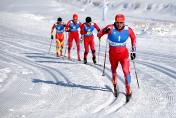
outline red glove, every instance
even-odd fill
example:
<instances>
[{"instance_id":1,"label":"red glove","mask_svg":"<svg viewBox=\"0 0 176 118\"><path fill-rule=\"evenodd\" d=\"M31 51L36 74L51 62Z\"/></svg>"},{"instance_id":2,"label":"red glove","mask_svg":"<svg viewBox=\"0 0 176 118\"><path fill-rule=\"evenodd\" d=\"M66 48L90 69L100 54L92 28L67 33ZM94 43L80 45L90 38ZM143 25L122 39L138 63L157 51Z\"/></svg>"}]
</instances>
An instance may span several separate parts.
<instances>
[{"instance_id":1,"label":"red glove","mask_svg":"<svg viewBox=\"0 0 176 118\"><path fill-rule=\"evenodd\" d=\"M97 35L98 38L100 39L103 35L103 33L102 32L98 32Z\"/></svg>"}]
</instances>

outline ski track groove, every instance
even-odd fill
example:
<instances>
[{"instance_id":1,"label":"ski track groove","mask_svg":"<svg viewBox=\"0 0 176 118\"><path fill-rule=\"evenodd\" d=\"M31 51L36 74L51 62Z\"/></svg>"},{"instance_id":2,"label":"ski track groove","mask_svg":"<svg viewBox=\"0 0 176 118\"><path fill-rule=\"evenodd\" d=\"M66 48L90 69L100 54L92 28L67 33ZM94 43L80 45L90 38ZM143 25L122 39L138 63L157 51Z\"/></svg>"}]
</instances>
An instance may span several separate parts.
<instances>
[{"instance_id":1,"label":"ski track groove","mask_svg":"<svg viewBox=\"0 0 176 118\"><path fill-rule=\"evenodd\" d=\"M16 60L20 60L19 61L27 64L31 66L32 64L32 66L36 66L41 69L42 69L50 74L51 74L52 77L56 80L57 80L57 78L55 74L54 75L52 71L49 71L53 69L50 68L49 70L48 67L39 66L37 63L37 65L32 62L27 62L27 61L20 58L15 57L16 56L10 56L13 57L14 60L16 58ZM48 96L52 96L52 92L53 93L57 93L59 92L55 92L53 89L53 92L52 91L48 94L51 94ZM61 95L59 95L60 97L58 98L63 98L60 96L63 95L63 94L62 92ZM19 90L17 91L21 91L23 90ZM22 100L17 100L20 101ZM55 69L54 71L56 71ZM23 84L22 82L21 84ZM18 99L20 99L19 97ZM28 99L30 99L29 97ZM6 54L6 56L7 56L7 55ZM8 54L8 56L9 56L9 55ZM22 89L22 88L21 87L21 89ZM57 96L57 97L58 97L59 96ZM52 102L51 103L52 105Z\"/></svg>"},{"instance_id":2,"label":"ski track groove","mask_svg":"<svg viewBox=\"0 0 176 118\"><path fill-rule=\"evenodd\" d=\"M15 60L20 60L20 62L26 63L31 66L35 66L33 65L38 66L38 64L37 65L35 64L31 64L35 62L30 62L25 60L21 58L17 58L16 56L12 56L14 60L16 57L17 59ZM40 67L41 68L47 72L52 75L52 76L57 82L58 81L56 76L51 73L53 72L50 72L51 68L47 67L47 70L46 70L42 67ZM55 69L52 70L57 71L57 73L59 73L65 78L68 83L71 83L68 78L65 77L64 74L63 74L59 71ZM110 103L110 105L113 104L116 99ZM95 67L96 66L92 66L90 63L89 66ZM100 69L99 69L100 71L102 70ZM57 84L58 82L55 83ZM4 54L5 54L5 53L4 52ZM9 55L8 54L8 56L9 56ZM42 64L42 66L43 66L43 65ZM110 77L110 76L109 75L109 77ZM108 104L108 106L109 106L109 105ZM38 67L38 68L39 68L39 67Z\"/></svg>"},{"instance_id":3,"label":"ski track groove","mask_svg":"<svg viewBox=\"0 0 176 118\"><path fill-rule=\"evenodd\" d=\"M173 118L176 116L173 114L176 114L172 108L174 107L176 99L175 98L175 94L176 92L174 88L176 85L175 81L174 80L170 80L173 82L170 82L166 81L166 82L161 80L160 78L156 78L153 71L153 73L151 73L141 69L137 69L140 71L138 72L144 72L146 77L141 80L143 85L146 87L142 86L143 94L145 94L150 88L151 93L147 93L152 95L146 95L148 96L143 95L144 97L148 97L146 98L142 98L145 99L147 103L146 104L149 102L152 103L151 106L146 105L146 107L141 108L145 111L141 111L140 107L139 106L140 112L146 112L146 113L144 114L148 114L147 111L148 112L152 109L157 111L156 109L162 109L160 111L163 109L167 108L171 108L168 110L169 114L163 113L169 116L169 118ZM136 99L136 101L137 103L142 105L143 103L144 105L143 101L141 101ZM155 117L159 117L157 116L158 114L160 118L163 115L159 114L154 113ZM150 85L154 83L158 83L155 85ZM140 64L144 66L146 65L144 64ZM154 68L152 68L155 70L158 70ZM164 75L167 73L163 73ZM149 117L151 117L150 114ZM138 116L139 118L141 117L139 116ZM135 102L134 100L133 102ZM166 101L164 102L162 101ZM138 110L137 108L136 110ZM144 113L140 113L142 114ZM156 82L153 82L154 81ZM146 84L148 85L145 85ZM166 102L167 101L167 104ZM161 105L158 105L159 104ZM161 106L162 105L164 106ZM148 107L150 108L147 108Z\"/></svg>"},{"instance_id":4,"label":"ski track groove","mask_svg":"<svg viewBox=\"0 0 176 118\"><path fill-rule=\"evenodd\" d=\"M144 65L150 68L152 68L156 70L165 74L174 79L176 79L175 72L176 74L176 72L168 68L163 67L163 66L152 63L141 61L136 63Z\"/></svg>"},{"instance_id":5,"label":"ski track groove","mask_svg":"<svg viewBox=\"0 0 176 118\"><path fill-rule=\"evenodd\" d=\"M111 108L109 107L118 99L116 98L111 102L105 107ZM95 66L91 64L86 64L93 67L100 71L103 71L101 69L96 66ZM111 82L111 76L106 73L108 72L105 72L105 73L107 77L107 79L108 77ZM18 44L18 48L21 48L22 47L26 49L26 47L19 45ZM111 74L111 70L110 69L106 67L106 71L107 69ZM122 80L120 81L124 82L120 76L119 77L120 79L118 80ZM99 56L105 56L103 54ZM105 108L102 108L103 111ZM116 108L116 109L120 109L118 108L120 107ZM10 41L10 43L11 43L11 42ZM15 45L14 44L14 46L15 46ZM28 48L28 47L27 46L27 48ZM29 50L30 50L30 49L29 48ZM33 48L33 50L34 50L34 49ZM101 110L100 109L100 111L101 111Z\"/></svg>"},{"instance_id":6,"label":"ski track groove","mask_svg":"<svg viewBox=\"0 0 176 118\"><path fill-rule=\"evenodd\" d=\"M9 44L13 45L13 46L18 48L22 50L25 49L26 50L33 50L41 52L41 50L35 49L29 47L23 46L19 44L16 44L15 46L14 42L10 41L5 40L7 41L6 42L9 46ZM95 66L93 66L90 64L88 64L88 65L93 67L99 70L100 72L101 70L101 69ZM111 80L111 77L106 73L105 72L106 76L110 79L108 80ZM111 70L106 67L106 70L107 68L109 72ZM109 104L111 104L115 101L113 101ZM100 55L100 56L104 56L102 55L104 54ZM22 47L23 49L21 49ZM3 43L4 43L4 42L3 41ZM60 74L61 74L61 73L60 72ZM108 104L108 106L109 106L109 105Z\"/></svg>"}]
</instances>

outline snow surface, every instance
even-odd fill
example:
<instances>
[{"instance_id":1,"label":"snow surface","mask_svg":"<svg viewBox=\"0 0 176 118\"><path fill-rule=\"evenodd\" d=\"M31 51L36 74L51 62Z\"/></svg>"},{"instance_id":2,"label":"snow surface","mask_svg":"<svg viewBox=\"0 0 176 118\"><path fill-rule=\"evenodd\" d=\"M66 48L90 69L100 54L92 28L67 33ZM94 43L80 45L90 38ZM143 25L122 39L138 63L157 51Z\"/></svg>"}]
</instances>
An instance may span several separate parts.
<instances>
[{"instance_id":1,"label":"snow surface","mask_svg":"<svg viewBox=\"0 0 176 118\"><path fill-rule=\"evenodd\" d=\"M20 0L1 0L0 3L0 88L0 117L3 118L176 118L176 112L176 52L175 54L176 46L176 0L107 0L108 10L107 21L102 21L102 0L32 0L28 1ZM58 16L61 16L65 22L71 18L74 12L78 12L80 21L84 22L85 16L91 16L101 28L110 23L113 23L114 17L116 13L123 13L126 15L127 25L133 28L137 36L137 54L136 65L140 86L139 90L137 86L133 64L131 63L132 86L133 97L129 103L125 105L125 90L123 73L120 64L117 70L118 74L118 89L119 95L116 99L112 93L111 72L108 57L106 64L106 76L102 76L104 55L106 40L106 36L103 37L101 44L99 62L100 65L92 65L91 54L90 52L87 66L81 62L76 61L76 50L74 45L72 51L72 60L70 61L65 58L55 58L55 42L53 40L50 55L48 52L50 41L50 33L51 27L56 20ZM95 43L98 57L98 40L95 36ZM82 59L84 49L83 45L81 45L81 53ZM127 45L130 51L130 40Z\"/></svg>"}]
</instances>

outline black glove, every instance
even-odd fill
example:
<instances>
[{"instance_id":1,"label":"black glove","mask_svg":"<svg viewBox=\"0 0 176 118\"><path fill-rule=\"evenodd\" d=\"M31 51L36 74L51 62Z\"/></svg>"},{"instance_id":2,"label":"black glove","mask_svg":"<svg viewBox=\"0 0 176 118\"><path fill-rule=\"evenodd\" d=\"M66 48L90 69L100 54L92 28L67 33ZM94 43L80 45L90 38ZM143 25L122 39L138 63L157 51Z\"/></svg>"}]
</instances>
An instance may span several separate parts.
<instances>
[{"instance_id":1,"label":"black glove","mask_svg":"<svg viewBox=\"0 0 176 118\"><path fill-rule=\"evenodd\" d=\"M106 28L104 31L105 33L109 33L110 32L110 28Z\"/></svg>"},{"instance_id":2,"label":"black glove","mask_svg":"<svg viewBox=\"0 0 176 118\"><path fill-rule=\"evenodd\" d=\"M130 54L131 60L134 60L136 57L136 52L131 52Z\"/></svg>"},{"instance_id":3,"label":"black glove","mask_svg":"<svg viewBox=\"0 0 176 118\"><path fill-rule=\"evenodd\" d=\"M54 39L54 37L55 36L51 35L51 39Z\"/></svg>"}]
</instances>

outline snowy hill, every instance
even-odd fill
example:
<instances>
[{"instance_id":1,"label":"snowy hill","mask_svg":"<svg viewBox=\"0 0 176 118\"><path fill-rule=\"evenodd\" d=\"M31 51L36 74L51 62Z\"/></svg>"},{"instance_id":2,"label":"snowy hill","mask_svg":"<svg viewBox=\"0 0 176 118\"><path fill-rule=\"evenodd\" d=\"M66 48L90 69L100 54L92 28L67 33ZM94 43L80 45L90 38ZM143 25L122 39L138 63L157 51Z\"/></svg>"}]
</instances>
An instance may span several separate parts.
<instances>
[{"instance_id":1,"label":"snowy hill","mask_svg":"<svg viewBox=\"0 0 176 118\"><path fill-rule=\"evenodd\" d=\"M111 12L109 13L113 13L122 12L126 14L128 14L128 16L135 17L143 18L143 17L147 18L160 20L164 19L170 21L175 21L176 19L176 0L105 0L108 7ZM92 8L93 7L99 7L99 8L103 7L103 0L71 0L73 1L67 0L57 0L60 1L65 2L68 4L70 3L74 5L79 5L84 8L84 7L88 10ZM158 19L155 15L160 16Z\"/></svg>"},{"instance_id":2,"label":"snowy hill","mask_svg":"<svg viewBox=\"0 0 176 118\"><path fill-rule=\"evenodd\" d=\"M176 0L107 0L108 9L107 20L102 22L103 0L32 0L28 1L22 0L1 0L0 3L0 88L0 117L5 118L176 118L176 73L175 69L176 65L176 56L175 52L176 48ZM137 38L137 53L136 66L140 85L140 89L138 89L136 81L134 68L131 62L131 68L132 81L131 85L133 94L131 101L127 104L125 102L125 93L124 78L120 64L117 70L118 76L118 97L114 98L111 79L111 66L107 57L105 72L106 76L102 76L106 39L105 35L101 42L99 62L100 65L93 65L91 58L91 54L88 55L88 64L86 65L81 62L76 61L77 54L74 43L72 53L72 60L70 61L65 58L57 58L55 55L55 40L53 40L50 53L48 54L50 39L51 26L55 23L58 16L62 17L65 22L72 18L74 12L79 13L79 20L84 22L86 16L91 16L96 23L102 28L108 24L113 23L115 14L120 12L126 15L126 24L135 30ZM95 45L98 58L98 47L99 43L95 33ZM81 44L81 59L83 59L84 48ZM66 42L68 37L65 32L65 42ZM127 46L130 51L130 40ZM66 43L65 44L64 52L66 48Z\"/></svg>"}]
</instances>

